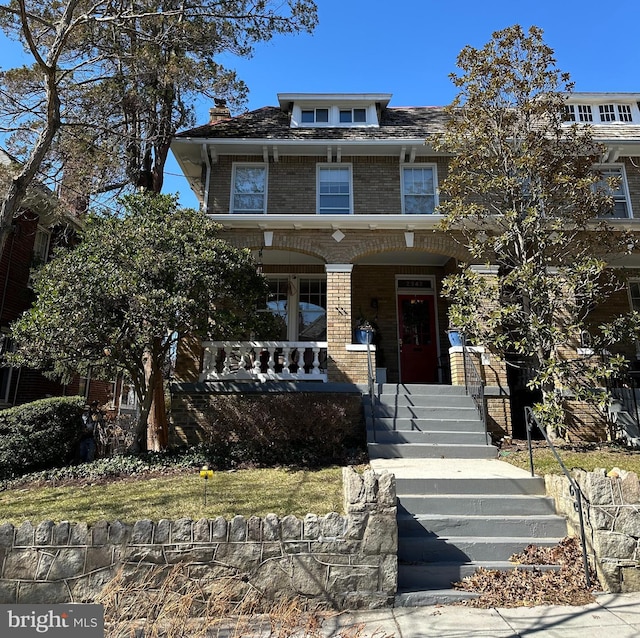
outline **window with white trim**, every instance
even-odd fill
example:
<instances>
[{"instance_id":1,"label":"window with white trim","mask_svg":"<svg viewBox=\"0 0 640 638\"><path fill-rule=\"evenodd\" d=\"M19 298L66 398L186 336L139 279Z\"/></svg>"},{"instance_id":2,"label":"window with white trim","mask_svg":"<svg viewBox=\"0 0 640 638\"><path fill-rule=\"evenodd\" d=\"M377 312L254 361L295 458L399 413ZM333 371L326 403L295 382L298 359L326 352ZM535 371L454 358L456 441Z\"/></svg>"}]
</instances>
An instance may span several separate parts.
<instances>
[{"instance_id":1,"label":"window with white trim","mask_svg":"<svg viewBox=\"0 0 640 638\"><path fill-rule=\"evenodd\" d=\"M314 124L316 123L325 124L329 122L329 108L316 108L314 109L301 109L301 122L305 124Z\"/></svg>"},{"instance_id":2,"label":"window with white trim","mask_svg":"<svg viewBox=\"0 0 640 638\"><path fill-rule=\"evenodd\" d=\"M317 212L320 214L349 214L353 213L352 190L351 165L345 164L338 164L334 165L318 165L317 180Z\"/></svg>"},{"instance_id":3,"label":"window with white trim","mask_svg":"<svg viewBox=\"0 0 640 638\"><path fill-rule=\"evenodd\" d=\"M640 311L640 280L633 280L629 282L628 287L629 298L631 310Z\"/></svg>"},{"instance_id":4,"label":"window with white trim","mask_svg":"<svg viewBox=\"0 0 640 638\"><path fill-rule=\"evenodd\" d=\"M304 341L325 341L327 336L327 324L326 319L327 301L326 278L322 276L302 275L267 275L269 290L265 308L261 312L271 312L277 319L272 327L276 331L268 337L273 340Z\"/></svg>"},{"instance_id":5,"label":"window with white trim","mask_svg":"<svg viewBox=\"0 0 640 638\"><path fill-rule=\"evenodd\" d=\"M612 166L600 167L600 171L602 179L597 186L606 190L613 199L614 203L613 210L606 216L618 219L626 219L632 217L632 213L624 166L621 165L617 166ZM612 178L616 180L617 186L613 189L608 181Z\"/></svg>"},{"instance_id":6,"label":"window with white trim","mask_svg":"<svg viewBox=\"0 0 640 638\"><path fill-rule=\"evenodd\" d=\"M237 214L259 214L266 213L267 191L267 167L263 164L234 164L233 168L231 202L231 212Z\"/></svg>"},{"instance_id":7,"label":"window with white trim","mask_svg":"<svg viewBox=\"0 0 640 638\"><path fill-rule=\"evenodd\" d=\"M409 166L403 166L401 170L402 180L402 206L403 214L412 215L429 215L433 214L437 205L437 177L435 165L413 165Z\"/></svg>"},{"instance_id":8,"label":"window with white trim","mask_svg":"<svg viewBox=\"0 0 640 638\"><path fill-rule=\"evenodd\" d=\"M594 105L586 104L569 104L565 105L565 120L576 122L600 123L619 122L633 122L633 107L629 104L608 103L610 104L603 104Z\"/></svg>"},{"instance_id":9,"label":"window with white trim","mask_svg":"<svg viewBox=\"0 0 640 638\"><path fill-rule=\"evenodd\" d=\"M615 108L613 104L604 104L599 105L600 121L604 122L616 121Z\"/></svg>"},{"instance_id":10,"label":"window with white trim","mask_svg":"<svg viewBox=\"0 0 640 638\"><path fill-rule=\"evenodd\" d=\"M34 265L40 265L46 263L48 256L51 232L43 227L38 226L35 236L33 245Z\"/></svg>"},{"instance_id":11,"label":"window with white trim","mask_svg":"<svg viewBox=\"0 0 640 638\"><path fill-rule=\"evenodd\" d=\"M366 123L366 108L351 108L347 109L339 109L339 119L340 123Z\"/></svg>"}]
</instances>

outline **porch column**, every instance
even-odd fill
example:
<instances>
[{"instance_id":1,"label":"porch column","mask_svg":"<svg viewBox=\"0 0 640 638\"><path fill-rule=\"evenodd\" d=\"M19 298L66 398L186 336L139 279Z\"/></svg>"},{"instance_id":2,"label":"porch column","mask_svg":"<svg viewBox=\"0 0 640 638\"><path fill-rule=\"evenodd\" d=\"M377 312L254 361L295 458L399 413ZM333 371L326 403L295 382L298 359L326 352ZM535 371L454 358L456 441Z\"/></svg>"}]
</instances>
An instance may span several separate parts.
<instances>
[{"instance_id":1,"label":"porch column","mask_svg":"<svg viewBox=\"0 0 640 638\"><path fill-rule=\"evenodd\" d=\"M350 347L352 343L352 295L351 284L352 264L326 264L327 290L327 369L329 381L338 382L367 383L367 354L362 346L356 348Z\"/></svg>"}]
</instances>

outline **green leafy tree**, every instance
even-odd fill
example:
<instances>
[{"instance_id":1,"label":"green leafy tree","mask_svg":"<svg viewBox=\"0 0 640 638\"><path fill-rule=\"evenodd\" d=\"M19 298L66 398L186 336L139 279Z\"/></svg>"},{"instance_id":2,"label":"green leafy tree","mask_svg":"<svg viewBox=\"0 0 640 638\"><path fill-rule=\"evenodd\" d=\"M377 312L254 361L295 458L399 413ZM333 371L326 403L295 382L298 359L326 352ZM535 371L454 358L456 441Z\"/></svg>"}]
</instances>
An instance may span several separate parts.
<instances>
[{"instance_id":1,"label":"green leafy tree","mask_svg":"<svg viewBox=\"0 0 640 638\"><path fill-rule=\"evenodd\" d=\"M534 370L533 387L541 389L543 400L535 408L552 430L562 428L566 393L580 398L606 400L601 392L593 392L599 381L615 373L623 364L622 357L580 359L566 355L584 329L592 331L594 351L600 352L622 338L622 325L634 329L638 322L635 314L610 326L593 327L589 312L623 284L606 265L607 255L625 253L635 248L634 237L612 228L607 219L612 213L611 183L605 183L595 167L604 150L595 141L590 127L564 121L565 104L572 87L567 74L558 71L552 50L544 43L541 29L532 26L527 33L518 25L494 33L491 41L482 48L464 47L456 62L461 72L450 75L459 92L450 107L446 132L434 142L439 149L453 155L442 187L444 226L468 249L469 261L445 281L444 293L451 299L450 321L473 341L486 345L507 360L522 359ZM474 265L491 266L491 277L481 273Z\"/></svg>"},{"instance_id":2,"label":"green leafy tree","mask_svg":"<svg viewBox=\"0 0 640 638\"><path fill-rule=\"evenodd\" d=\"M125 370L134 385L141 409L136 438L138 449L160 449L166 446L166 432L146 429L155 389L161 383L163 366L180 337L193 336L203 338L223 334L248 334L254 319L256 303L266 295L264 280L257 272L249 251L235 249L216 236L218 227L199 212L178 207L175 198L165 195L138 194L124 197L124 214L90 217L78 245L60 252L38 272L34 286L37 297L33 307L11 326L17 349L11 358L13 364L42 368L59 377L88 371L107 380L120 371Z\"/></svg>"}]
</instances>

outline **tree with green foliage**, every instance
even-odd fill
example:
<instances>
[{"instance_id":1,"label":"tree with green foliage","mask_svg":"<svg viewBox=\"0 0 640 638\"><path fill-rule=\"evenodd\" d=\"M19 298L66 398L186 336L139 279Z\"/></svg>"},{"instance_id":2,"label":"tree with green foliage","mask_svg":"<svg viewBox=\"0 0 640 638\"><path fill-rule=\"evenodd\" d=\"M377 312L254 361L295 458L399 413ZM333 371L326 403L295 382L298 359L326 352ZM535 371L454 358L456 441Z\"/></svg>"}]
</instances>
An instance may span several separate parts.
<instances>
[{"instance_id":1,"label":"tree with green foliage","mask_svg":"<svg viewBox=\"0 0 640 638\"><path fill-rule=\"evenodd\" d=\"M581 358L567 356L568 348L574 347L583 331L591 331L594 351L600 353L622 338L623 326L636 329L638 317L633 314L608 326L592 326L589 312L623 284L607 266L607 256L633 251L637 240L630 234L614 229L609 222L612 212L611 183L604 182L596 167L604 149L595 141L591 127L565 121L565 104L572 87L567 74L558 71L552 50L544 43L541 29L532 26L527 33L518 25L494 33L491 41L482 48L464 47L456 61L461 72L450 75L459 92L448 110L450 118L444 134L434 142L438 149L453 155L441 188L443 227L467 247L469 261L445 281L444 293L450 300L450 322L465 333L472 342L488 346L508 362L522 359L533 372L532 386L542 391L542 402L534 408L551 430L563 428L565 396L606 401L605 395L593 389L623 366L623 357Z\"/></svg>"},{"instance_id":2,"label":"tree with green foliage","mask_svg":"<svg viewBox=\"0 0 640 638\"><path fill-rule=\"evenodd\" d=\"M175 198L167 195L138 194L124 197L122 214L89 217L79 242L75 247L62 250L37 273L34 285L36 300L32 308L12 325L12 337L18 346L10 362L46 370L58 377L79 373L109 379L123 369L132 381L141 408L136 435L138 449L161 449L167 446L167 432L147 427L154 391L161 383L164 364L181 337L195 336L202 339L223 334L239 336L250 332L257 302L266 296L265 280L258 272L249 251L233 248L216 235L218 227L198 211L178 207Z\"/></svg>"}]
</instances>

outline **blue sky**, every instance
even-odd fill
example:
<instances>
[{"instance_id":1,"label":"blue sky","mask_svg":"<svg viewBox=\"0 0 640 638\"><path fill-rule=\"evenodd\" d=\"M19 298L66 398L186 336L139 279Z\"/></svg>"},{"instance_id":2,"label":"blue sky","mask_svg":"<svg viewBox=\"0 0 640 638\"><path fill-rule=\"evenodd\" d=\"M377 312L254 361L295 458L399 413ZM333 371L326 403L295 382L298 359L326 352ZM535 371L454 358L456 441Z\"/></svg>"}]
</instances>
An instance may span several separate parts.
<instances>
[{"instance_id":1,"label":"blue sky","mask_svg":"<svg viewBox=\"0 0 640 638\"><path fill-rule=\"evenodd\" d=\"M319 25L312 35L282 36L259 46L251 60L226 59L225 63L234 68L250 89L248 109L277 104L278 92L382 92L393 94L390 106L445 105L453 99L455 91L447 75L454 70L457 54L466 44L481 48L491 37L492 32L514 24L543 28L545 42L554 49L559 69L570 73L576 91L601 91L640 92L640 2L609 3L593 0L566 2L547 0L458 0L454 2L426 0L397 0L393 2L378 0L316 0L319 11ZM166 169L165 192L179 192L183 205L197 207L197 202L184 179L177 176L179 169L172 157ZM14 66L20 60L20 47L0 37L0 67ZM207 121L209 103L197 104L199 125Z\"/></svg>"}]
</instances>

